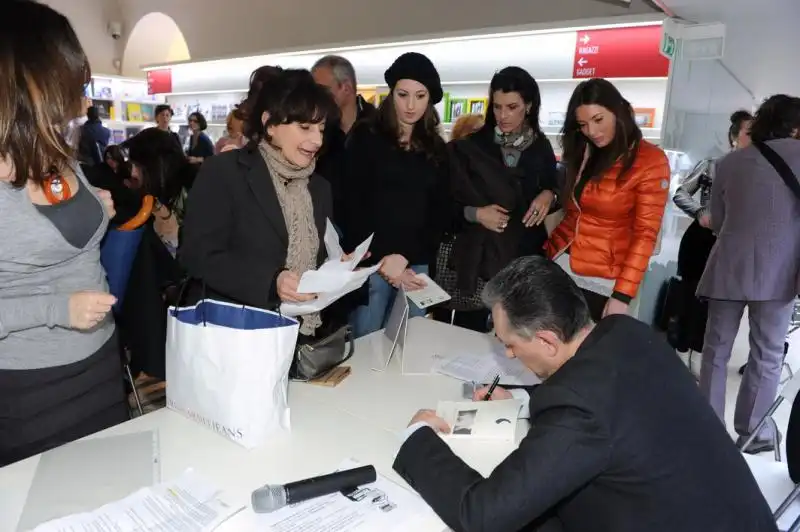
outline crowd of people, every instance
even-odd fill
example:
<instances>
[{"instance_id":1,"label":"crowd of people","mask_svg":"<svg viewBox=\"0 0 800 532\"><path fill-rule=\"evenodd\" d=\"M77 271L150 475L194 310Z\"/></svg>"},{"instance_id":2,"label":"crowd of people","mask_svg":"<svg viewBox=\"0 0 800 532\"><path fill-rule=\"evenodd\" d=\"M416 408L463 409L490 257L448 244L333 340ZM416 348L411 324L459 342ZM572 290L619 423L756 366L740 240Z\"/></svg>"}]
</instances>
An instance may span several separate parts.
<instances>
[{"instance_id":1,"label":"crowd of people","mask_svg":"<svg viewBox=\"0 0 800 532\"><path fill-rule=\"evenodd\" d=\"M578 82L566 109L560 162L540 125L541 94L536 80L521 67L501 67L490 81L487 114L462 118L446 142L436 106L443 98L442 81L430 58L415 52L401 54L384 72L390 95L375 108L359 96L355 69L344 56L324 56L309 70L264 66L252 73L248 95L228 119L228 137L213 145L200 112L189 115L191 134L186 151L169 127L172 112L167 104L156 109L157 124L118 146L106 146L93 110L76 143L65 134L68 121L86 112L85 87L92 77L88 60L67 18L32 0L15 0L0 25L0 72L6 72L0 92L0 354L0 467L128 419L119 348L131 351L133 367L162 375L167 304L190 304L206 297L267 309L316 297L298 290L301 275L326 261L324 236L330 219L348 252L373 234L365 266L380 266L363 287L320 312L299 317L301 345L348 324L358 338L383 328L400 287L412 292L426 284L417 274L426 273L453 294L454 323L482 333L493 329L510 352L547 381L530 398L533 431L490 480L482 481L426 433L443 429L430 412L414 419L395 467L455 529L517 528L557 513L575 531L605 523L609 530L732 530L723 524L748 523L746 530L772 530L762 497L714 413L723 417L726 365L744 307L750 311L751 356L737 407L736 431L746 439L775 396L780 371L777 352L800 280L800 200L791 195L756 148L767 144L794 169L800 169L800 100L781 95L768 99L754 116L736 113L728 136L734 152L719 161L703 162L684 183L675 201L696 220L684 237L679 264L692 298L703 297L690 312L690 343L705 350L699 391L649 327L621 315L631 314L657 244L672 175L665 152L643 138L631 105L608 79ZM147 197L153 200L125 302L117 310L99 260L105 231L136 217ZM673 513L689 500L711 507L679 518ZM649 416L667 416L678 424L636 426ZM499 480L510 502L491 506ZM691 430L687 444L668 431L679 427ZM771 438L763 433L750 451L763 450ZM559 211L563 216L549 232L545 221ZM638 498L624 478L642 487ZM656 512L658 497L672 502ZM42 46L28 46L33 31ZM557 499L535 498L543 490ZM688 446L702 458L687 458ZM412 316L426 313L411 304ZM645 447L649 459L636 462Z\"/></svg>"}]
</instances>

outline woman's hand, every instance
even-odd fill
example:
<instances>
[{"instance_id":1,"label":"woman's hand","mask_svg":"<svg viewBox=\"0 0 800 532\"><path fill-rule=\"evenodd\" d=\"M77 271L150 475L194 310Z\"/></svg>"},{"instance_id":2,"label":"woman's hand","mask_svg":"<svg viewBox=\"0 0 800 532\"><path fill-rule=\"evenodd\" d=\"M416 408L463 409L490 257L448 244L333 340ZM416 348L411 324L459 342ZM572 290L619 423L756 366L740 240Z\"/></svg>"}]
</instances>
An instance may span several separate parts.
<instances>
[{"instance_id":1,"label":"woman's hand","mask_svg":"<svg viewBox=\"0 0 800 532\"><path fill-rule=\"evenodd\" d=\"M116 297L108 293L92 291L85 291L72 294L69 299L69 321L70 325L73 329L84 330L88 330L94 327L103 320L117 301Z\"/></svg>"},{"instance_id":2,"label":"woman's hand","mask_svg":"<svg viewBox=\"0 0 800 532\"><path fill-rule=\"evenodd\" d=\"M476 216L479 223L488 230L499 233L503 232L507 226L509 219L508 210L498 205L495 204L478 208L476 212Z\"/></svg>"},{"instance_id":3,"label":"woman's hand","mask_svg":"<svg viewBox=\"0 0 800 532\"><path fill-rule=\"evenodd\" d=\"M341 262L349 262L353 257L355 252L353 252L346 254L342 255L341 259ZM360 262L362 262L367 259L371 257L371 252L368 251L362 258Z\"/></svg>"},{"instance_id":4,"label":"woman's hand","mask_svg":"<svg viewBox=\"0 0 800 532\"><path fill-rule=\"evenodd\" d=\"M605 317L615 314L627 314L630 305L612 297L607 300L602 316Z\"/></svg>"},{"instance_id":5,"label":"woman's hand","mask_svg":"<svg viewBox=\"0 0 800 532\"><path fill-rule=\"evenodd\" d=\"M113 199L110 192L106 190L102 189L95 189L98 197L103 205L108 215L109 219L114 217L116 214Z\"/></svg>"},{"instance_id":6,"label":"woman's hand","mask_svg":"<svg viewBox=\"0 0 800 532\"><path fill-rule=\"evenodd\" d=\"M401 285L407 292L424 289L428 285L425 281L419 278L415 272L411 269L406 269L403 273L397 280L394 286L398 289Z\"/></svg>"},{"instance_id":7,"label":"woman's hand","mask_svg":"<svg viewBox=\"0 0 800 532\"><path fill-rule=\"evenodd\" d=\"M379 271L380 275L391 284L396 286L394 281L400 278L404 273L408 265L408 260L400 254L394 254L384 257L381 261Z\"/></svg>"},{"instance_id":8,"label":"woman's hand","mask_svg":"<svg viewBox=\"0 0 800 532\"><path fill-rule=\"evenodd\" d=\"M705 213L698 217L698 222L702 227L706 228L710 228L711 226L711 219L709 213Z\"/></svg>"},{"instance_id":9,"label":"woman's hand","mask_svg":"<svg viewBox=\"0 0 800 532\"><path fill-rule=\"evenodd\" d=\"M188 159L189 163L194 164L199 164L203 162L203 157L191 156L189 156Z\"/></svg>"},{"instance_id":10,"label":"woman's hand","mask_svg":"<svg viewBox=\"0 0 800 532\"><path fill-rule=\"evenodd\" d=\"M532 201L530 206L523 219L523 224L527 227L532 227L536 225L540 225L544 220L548 214L555 197L552 191L548 190L544 190Z\"/></svg>"},{"instance_id":11,"label":"woman's hand","mask_svg":"<svg viewBox=\"0 0 800 532\"><path fill-rule=\"evenodd\" d=\"M277 292L280 299L284 302L300 303L310 301L316 299L316 294L301 294L297 292L301 276L294 272L286 270L280 273L277 279Z\"/></svg>"}]
</instances>

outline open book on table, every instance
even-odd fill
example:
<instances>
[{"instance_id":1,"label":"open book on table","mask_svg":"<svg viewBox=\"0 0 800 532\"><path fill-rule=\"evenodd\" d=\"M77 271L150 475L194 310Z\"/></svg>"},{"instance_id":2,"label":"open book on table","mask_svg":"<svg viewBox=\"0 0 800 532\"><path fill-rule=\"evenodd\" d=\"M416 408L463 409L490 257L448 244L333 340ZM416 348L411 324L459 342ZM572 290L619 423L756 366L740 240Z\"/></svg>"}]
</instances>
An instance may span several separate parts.
<instances>
[{"instance_id":1,"label":"open book on table","mask_svg":"<svg viewBox=\"0 0 800 532\"><path fill-rule=\"evenodd\" d=\"M436 412L453 430L445 438L467 438L515 441L518 415L522 406L522 401L515 399L510 400L467 402L458 402L444 401L439 403Z\"/></svg>"}]
</instances>

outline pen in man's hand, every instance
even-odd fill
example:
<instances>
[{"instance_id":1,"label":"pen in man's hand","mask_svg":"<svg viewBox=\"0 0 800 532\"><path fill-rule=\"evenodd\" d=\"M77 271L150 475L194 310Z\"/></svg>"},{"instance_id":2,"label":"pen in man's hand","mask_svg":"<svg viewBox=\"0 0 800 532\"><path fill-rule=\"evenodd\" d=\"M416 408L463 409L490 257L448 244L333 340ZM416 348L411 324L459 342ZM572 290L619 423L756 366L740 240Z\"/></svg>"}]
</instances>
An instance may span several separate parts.
<instances>
[{"instance_id":1,"label":"pen in man's hand","mask_svg":"<svg viewBox=\"0 0 800 532\"><path fill-rule=\"evenodd\" d=\"M498 384L500 379L500 375L498 374L493 381L488 390L483 400L488 402L491 398L491 396Z\"/></svg>"}]
</instances>

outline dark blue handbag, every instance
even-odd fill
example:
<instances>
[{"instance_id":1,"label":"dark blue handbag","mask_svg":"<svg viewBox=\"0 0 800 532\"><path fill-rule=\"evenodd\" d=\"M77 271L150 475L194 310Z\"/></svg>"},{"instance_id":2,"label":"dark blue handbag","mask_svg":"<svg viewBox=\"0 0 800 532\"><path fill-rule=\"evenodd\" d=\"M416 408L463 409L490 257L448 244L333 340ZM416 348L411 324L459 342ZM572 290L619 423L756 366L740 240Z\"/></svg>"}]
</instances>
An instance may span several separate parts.
<instances>
[{"instance_id":1,"label":"dark blue handbag","mask_svg":"<svg viewBox=\"0 0 800 532\"><path fill-rule=\"evenodd\" d=\"M122 304L135 257L142 239L144 227L140 227L134 230L126 231L111 228L107 233L101 245L100 254L101 263L106 272L110 293L116 297L117 301L114 306L114 310L118 311Z\"/></svg>"}]
</instances>

